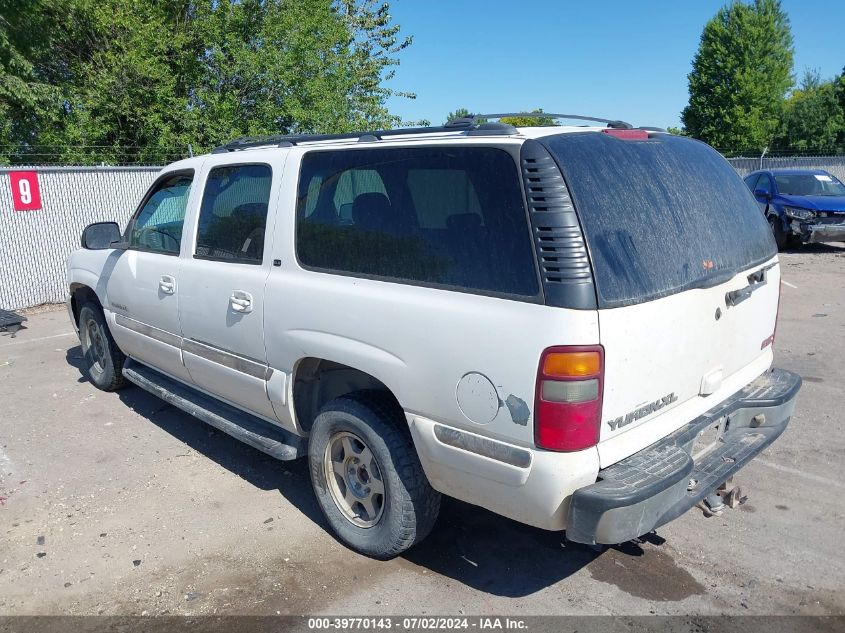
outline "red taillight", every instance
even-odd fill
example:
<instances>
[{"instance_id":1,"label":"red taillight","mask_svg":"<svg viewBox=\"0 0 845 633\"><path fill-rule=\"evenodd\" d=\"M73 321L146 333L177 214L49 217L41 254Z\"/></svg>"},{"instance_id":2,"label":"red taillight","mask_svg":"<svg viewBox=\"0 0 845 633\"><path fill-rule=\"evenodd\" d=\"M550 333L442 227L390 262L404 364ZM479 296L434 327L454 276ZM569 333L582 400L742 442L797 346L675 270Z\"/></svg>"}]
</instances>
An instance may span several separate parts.
<instances>
[{"instance_id":1,"label":"red taillight","mask_svg":"<svg viewBox=\"0 0 845 633\"><path fill-rule=\"evenodd\" d=\"M535 395L535 442L538 447L556 451L577 451L596 445L599 439L603 389L604 354L601 345L589 346L564 346L547 348L541 355L537 377Z\"/></svg>"},{"instance_id":2,"label":"red taillight","mask_svg":"<svg viewBox=\"0 0 845 633\"><path fill-rule=\"evenodd\" d=\"M627 140L648 140L648 133L646 130L626 129L621 129L609 128L607 129L603 129L602 132L615 137Z\"/></svg>"}]
</instances>

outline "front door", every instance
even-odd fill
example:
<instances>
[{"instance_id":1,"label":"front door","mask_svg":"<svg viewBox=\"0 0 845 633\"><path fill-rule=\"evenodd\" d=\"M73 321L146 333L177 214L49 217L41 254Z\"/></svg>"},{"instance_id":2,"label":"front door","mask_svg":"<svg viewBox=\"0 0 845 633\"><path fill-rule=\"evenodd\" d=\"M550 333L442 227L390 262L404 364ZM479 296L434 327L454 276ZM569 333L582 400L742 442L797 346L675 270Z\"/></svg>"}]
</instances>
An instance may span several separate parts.
<instances>
[{"instance_id":1,"label":"front door","mask_svg":"<svg viewBox=\"0 0 845 633\"><path fill-rule=\"evenodd\" d=\"M271 244L265 244L265 237L273 234L267 214L277 196L285 154L280 153L262 164L232 164L229 157L212 157L207 164L205 181L191 256L184 258L181 272L180 320L182 326L184 363L196 385L203 390L273 421L275 416L266 388L273 372L267 364L264 340L264 286L272 265Z\"/></svg>"},{"instance_id":2,"label":"front door","mask_svg":"<svg viewBox=\"0 0 845 633\"><path fill-rule=\"evenodd\" d=\"M112 332L119 347L128 355L184 381L191 380L181 360L181 340L178 309L179 295L182 288L180 277L180 255L185 214L191 195L194 174L191 169L163 174L150 189L130 222L127 237L130 247L114 260L114 268L107 275L107 300Z\"/></svg>"}]
</instances>

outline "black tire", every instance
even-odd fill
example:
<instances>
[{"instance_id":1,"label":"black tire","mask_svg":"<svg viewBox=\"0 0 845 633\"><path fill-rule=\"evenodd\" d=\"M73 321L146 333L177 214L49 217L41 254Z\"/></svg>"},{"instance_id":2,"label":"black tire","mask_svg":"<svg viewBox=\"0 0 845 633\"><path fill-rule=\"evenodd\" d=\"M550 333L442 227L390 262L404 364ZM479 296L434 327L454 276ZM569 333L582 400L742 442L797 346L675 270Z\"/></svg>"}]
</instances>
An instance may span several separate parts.
<instances>
[{"instance_id":1,"label":"black tire","mask_svg":"<svg viewBox=\"0 0 845 633\"><path fill-rule=\"evenodd\" d=\"M126 357L118 348L107 326L103 312L97 303L89 301L82 305L79 315L79 328L84 368L89 380L99 389L106 391L113 391L123 387L126 383L122 370Z\"/></svg>"},{"instance_id":2,"label":"black tire","mask_svg":"<svg viewBox=\"0 0 845 633\"><path fill-rule=\"evenodd\" d=\"M784 251L788 245L790 236L784 231L782 221L780 217L774 214L769 216L769 223L779 251Z\"/></svg>"},{"instance_id":3,"label":"black tire","mask_svg":"<svg viewBox=\"0 0 845 633\"><path fill-rule=\"evenodd\" d=\"M360 392L334 399L325 405L312 426L309 442L309 467L313 489L325 517L338 538L352 549L367 556L382 560L395 557L426 537L434 526L439 512L441 495L432 489L424 473L410 435L404 415L394 400L379 392ZM335 465L343 457L330 457L327 450L336 446L345 437L352 440L352 444L368 449L375 462L368 479L372 483L380 482L384 492L381 496L374 494L370 499L370 507L381 504L378 516L368 517L363 505L357 519L349 517L350 507L334 498L346 480L332 470L333 483L328 480L329 460ZM356 520L366 523L368 518L372 524L368 526L356 524Z\"/></svg>"}]
</instances>

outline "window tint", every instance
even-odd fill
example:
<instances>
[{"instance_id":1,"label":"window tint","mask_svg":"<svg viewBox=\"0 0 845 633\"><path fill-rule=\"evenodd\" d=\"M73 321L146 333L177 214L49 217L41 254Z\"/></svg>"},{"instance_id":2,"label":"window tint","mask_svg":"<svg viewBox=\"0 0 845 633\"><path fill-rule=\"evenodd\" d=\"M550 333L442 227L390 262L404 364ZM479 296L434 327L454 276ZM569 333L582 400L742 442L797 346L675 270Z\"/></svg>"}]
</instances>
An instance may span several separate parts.
<instances>
[{"instance_id":1,"label":"window tint","mask_svg":"<svg viewBox=\"0 0 845 633\"><path fill-rule=\"evenodd\" d=\"M172 254L179 254L185 213L193 177L192 173L181 173L165 177L154 185L149 196L135 217L129 237L130 248Z\"/></svg>"},{"instance_id":2,"label":"window tint","mask_svg":"<svg viewBox=\"0 0 845 633\"><path fill-rule=\"evenodd\" d=\"M334 196L334 203L341 220L347 223L352 223L351 214L352 204L356 196L367 193L377 193L386 195L384 184L378 172L371 169L352 169L342 173L338 179L337 185Z\"/></svg>"},{"instance_id":3,"label":"window tint","mask_svg":"<svg viewBox=\"0 0 845 633\"><path fill-rule=\"evenodd\" d=\"M845 196L845 186L831 175L827 174L792 174L790 175L776 175L775 179L779 192L784 195L807 196L811 195L826 196Z\"/></svg>"},{"instance_id":4,"label":"window tint","mask_svg":"<svg viewBox=\"0 0 845 633\"><path fill-rule=\"evenodd\" d=\"M768 260L777 252L771 232L752 195L732 167L716 151L699 141L664 134L645 141L620 140L609 135L590 132L554 135L542 139L560 165L582 226L592 261L600 307L609 308L639 303L710 283Z\"/></svg>"},{"instance_id":5,"label":"window tint","mask_svg":"<svg viewBox=\"0 0 845 633\"><path fill-rule=\"evenodd\" d=\"M765 174L760 176L760 177L755 187L754 191L761 191L765 193L771 193L771 181L769 177Z\"/></svg>"},{"instance_id":6,"label":"window tint","mask_svg":"<svg viewBox=\"0 0 845 633\"><path fill-rule=\"evenodd\" d=\"M419 218L420 226L427 229L447 229L449 218L454 215L472 215L478 217L462 219L466 222L474 223L481 227L483 223L483 217L474 187L464 171L433 169L414 169L408 171L408 187Z\"/></svg>"},{"instance_id":7,"label":"window tint","mask_svg":"<svg viewBox=\"0 0 845 633\"><path fill-rule=\"evenodd\" d=\"M196 257L245 263L260 264L263 259L265 230L272 177L271 167L265 165L218 166L210 171L204 191L200 212L197 236Z\"/></svg>"},{"instance_id":8,"label":"window tint","mask_svg":"<svg viewBox=\"0 0 845 633\"><path fill-rule=\"evenodd\" d=\"M756 182L760 175L758 174L753 174L744 178L744 181L751 191L754 191L756 188Z\"/></svg>"},{"instance_id":9,"label":"window tint","mask_svg":"<svg viewBox=\"0 0 845 633\"><path fill-rule=\"evenodd\" d=\"M516 165L510 154L496 148L407 148L311 152L304 157L300 179L296 241L299 260L305 266L351 274L401 280L495 294L538 296L539 287L530 236Z\"/></svg>"}]
</instances>

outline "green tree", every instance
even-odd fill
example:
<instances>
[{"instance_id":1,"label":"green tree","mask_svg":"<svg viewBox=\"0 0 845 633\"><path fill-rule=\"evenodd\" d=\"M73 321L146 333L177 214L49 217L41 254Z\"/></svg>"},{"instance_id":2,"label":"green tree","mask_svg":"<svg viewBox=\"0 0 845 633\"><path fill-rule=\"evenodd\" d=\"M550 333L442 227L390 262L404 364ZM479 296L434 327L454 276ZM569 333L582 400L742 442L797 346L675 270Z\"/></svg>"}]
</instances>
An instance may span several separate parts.
<instances>
[{"instance_id":1,"label":"green tree","mask_svg":"<svg viewBox=\"0 0 845 633\"><path fill-rule=\"evenodd\" d=\"M515 127L530 127L553 126L558 125L555 119L550 117L511 116L513 117L502 117L499 122L511 125ZM536 109L531 111L531 114L538 114L543 113L543 109Z\"/></svg>"},{"instance_id":2,"label":"green tree","mask_svg":"<svg viewBox=\"0 0 845 633\"><path fill-rule=\"evenodd\" d=\"M845 113L845 67L842 72L834 81L835 91L840 108ZM840 146L845 147L845 130L840 134L839 143Z\"/></svg>"},{"instance_id":3,"label":"green tree","mask_svg":"<svg viewBox=\"0 0 845 633\"><path fill-rule=\"evenodd\" d=\"M448 123L454 120L470 116L472 113L468 109L464 108L458 108L453 112L449 112L444 123Z\"/></svg>"},{"instance_id":4,"label":"green tree","mask_svg":"<svg viewBox=\"0 0 845 633\"><path fill-rule=\"evenodd\" d=\"M14 9L20 9L20 3L13 0L0 0L0 161L7 162L21 147L32 141L28 121L50 103L55 102L59 92L40 77L32 61L36 39L32 33L40 33L49 22L38 9L21 16ZM44 35L49 38L49 30Z\"/></svg>"},{"instance_id":5,"label":"green tree","mask_svg":"<svg viewBox=\"0 0 845 633\"><path fill-rule=\"evenodd\" d=\"M59 153L63 162L162 162L185 153L190 142L196 150L206 150L237 135L352 131L358 129L395 127L401 120L387 110L387 99L395 94L413 99L412 93L394 93L386 84L393 76L400 52L412 43L391 20L388 1L375 0L29 0L0 0L0 145L13 147L6 157L45 152Z\"/></svg>"},{"instance_id":6,"label":"green tree","mask_svg":"<svg viewBox=\"0 0 845 633\"><path fill-rule=\"evenodd\" d=\"M723 150L762 149L770 144L778 130L784 98L792 85L793 43L788 16L782 9L779 0L755 0L750 4L735 2L723 8L705 25L688 79L690 99L682 114L682 121L688 134Z\"/></svg>"},{"instance_id":7,"label":"green tree","mask_svg":"<svg viewBox=\"0 0 845 633\"><path fill-rule=\"evenodd\" d=\"M836 152L845 131L845 116L837 91L839 80L823 81L817 71L807 71L799 88L792 93L785 103L780 132L775 140L774 148L818 152Z\"/></svg>"},{"instance_id":8,"label":"green tree","mask_svg":"<svg viewBox=\"0 0 845 633\"><path fill-rule=\"evenodd\" d=\"M458 108L453 112L449 112L446 119L445 124L457 119L472 116L470 115L474 114L465 108ZM482 124L487 122L487 119L483 118L479 118L475 119L475 124Z\"/></svg>"}]
</instances>

